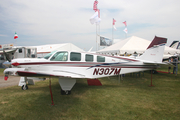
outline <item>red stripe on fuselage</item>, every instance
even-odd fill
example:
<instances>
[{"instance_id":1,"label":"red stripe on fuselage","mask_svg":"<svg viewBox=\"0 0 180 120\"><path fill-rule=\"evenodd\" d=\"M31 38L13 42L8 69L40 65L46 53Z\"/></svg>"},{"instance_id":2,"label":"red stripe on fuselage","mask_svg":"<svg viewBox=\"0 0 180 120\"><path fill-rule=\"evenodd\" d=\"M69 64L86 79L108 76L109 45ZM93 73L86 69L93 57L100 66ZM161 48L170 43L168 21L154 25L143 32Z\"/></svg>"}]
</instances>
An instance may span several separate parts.
<instances>
[{"instance_id":1,"label":"red stripe on fuselage","mask_svg":"<svg viewBox=\"0 0 180 120\"><path fill-rule=\"evenodd\" d=\"M18 65L55 65L59 66L62 65L60 66L71 67L93 67L91 68L98 67L104 67L119 68L151 68L156 66L148 65L127 65L129 64L124 65L123 63L112 64L106 65L103 64L109 64L107 63L98 63L90 62L92 63L82 62L36 62L32 63L21 63Z\"/></svg>"}]
</instances>

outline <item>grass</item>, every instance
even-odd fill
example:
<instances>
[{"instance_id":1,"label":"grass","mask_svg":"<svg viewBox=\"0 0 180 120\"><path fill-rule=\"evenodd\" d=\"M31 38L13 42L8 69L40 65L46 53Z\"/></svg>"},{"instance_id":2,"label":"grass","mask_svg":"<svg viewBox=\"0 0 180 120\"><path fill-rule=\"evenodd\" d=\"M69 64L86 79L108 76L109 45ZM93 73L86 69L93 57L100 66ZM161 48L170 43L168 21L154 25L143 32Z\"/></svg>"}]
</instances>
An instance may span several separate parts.
<instances>
[{"instance_id":1,"label":"grass","mask_svg":"<svg viewBox=\"0 0 180 120\"><path fill-rule=\"evenodd\" d=\"M128 119L130 120L134 119L143 120L180 120L180 114L180 73L176 76L172 74L162 74L164 73L153 74L153 83L154 87L148 87L151 83L151 74L148 72L144 72L144 76L142 75L139 77L133 76L129 74L124 77L119 83L118 77L114 77L99 79L104 86L88 86L86 79L78 79L76 85L73 87L71 95L60 95L60 87L58 81L58 79L54 78L52 80L52 89L54 101L55 106L51 106L51 99L48 84L49 86L49 80L42 81L38 82L34 85L29 85L29 89L25 91L21 90L20 87L16 86L0 89L0 120L9 119L43 119L47 120L52 119L62 119L67 120L71 119L80 120L87 120L108 119L115 120L119 119L124 120ZM159 70L166 70L164 67Z\"/></svg>"},{"instance_id":2,"label":"grass","mask_svg":"<svg viewBox=\"0 0 180 120\"><path fill-rule=\"evenodd\" d=\"M1 76L5 75L3 73L4 69L2 68L0 68L0 76Z\"/></svg>"}]
</instances>

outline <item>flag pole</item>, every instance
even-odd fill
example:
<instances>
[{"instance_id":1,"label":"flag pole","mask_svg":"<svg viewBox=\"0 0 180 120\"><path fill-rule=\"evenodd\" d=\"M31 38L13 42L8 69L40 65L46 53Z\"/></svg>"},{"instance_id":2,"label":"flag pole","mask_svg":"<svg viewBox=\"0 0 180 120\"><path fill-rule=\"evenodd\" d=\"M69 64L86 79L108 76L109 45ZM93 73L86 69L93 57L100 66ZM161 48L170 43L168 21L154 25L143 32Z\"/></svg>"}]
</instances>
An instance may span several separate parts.
<instances>
[{"instance_id":1,"label":"flag pole","mask_svg":"<svg viewBox=\"0 0 180 120\"><path fill-rule=\"evenodd\" d=\"M97 23L96 25L96 52L97 50Z\"/></svg>"},{"instance_id":2,"label":"flag pole","mask_svg":"<svg viewBox=\"0 0 180 120\"><path fill-rule=\"evenodd\" d=\"M100 25L99 23L99 37L97 38L100 38ZM99 19L100 17L100 8L98 13ZM99 40L97 44L98 44L98 49L99 51L99 46L100 48L99 43L100 39Z\"/></svg>"},{"instance_id":3,"label":"flag pole","mask_svg":"<svg viewBox=\"0 0 180 120\"><path fill-rule=\"evenodd\" d=\"M96 24L96 52L97 50L97 22ZM96 5L96 10L97 10L97 4ZM95 1L97 2L97 0ZM98 14L99 14L99 13L98 12ZM96 11L95 11L95 12L96 12Z\"/></svg>"},{"instance_id":4,"label":"flag pole","mask_svg":"<svg viewBox=\"0 0 180 120\"><path fill-rule=\"evenodd\" d=\"M113 41L113 23L112 25L112 43Z\"/></svg>"}]
</instances>

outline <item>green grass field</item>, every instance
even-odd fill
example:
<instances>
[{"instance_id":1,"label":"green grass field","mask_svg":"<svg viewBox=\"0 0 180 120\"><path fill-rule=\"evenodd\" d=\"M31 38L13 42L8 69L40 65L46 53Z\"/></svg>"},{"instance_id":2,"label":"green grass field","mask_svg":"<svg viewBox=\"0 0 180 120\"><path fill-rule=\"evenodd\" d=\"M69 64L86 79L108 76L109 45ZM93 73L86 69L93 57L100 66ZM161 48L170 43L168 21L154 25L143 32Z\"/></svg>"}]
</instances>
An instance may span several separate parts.
<instances>
[{"instance_id":1,"label":"green grass field","mask_svg":"<svg viewBox=\"0 0 180 120\"><path fill-rule=\"evenodd\" d=\"M4 69L2 68L0 68L0 76L5 75L3 73Z\"/></svg>"},{"instance_id":2,"label":"green grass field","mask_svg":"<svg viewBox=\"0 0 180 120\"><path fill-rule=\"evenodd\" d=\"M180 73L176 76L173 74L162 74L164 73L153 74L153 83L154 87L148 87L151 83L151 75L148 71L139 77L139 76L127 74L119 83L118 77L114 77L99 79L104 86L87 86L87 79L78 79L77 82L73 88L71 95L60 95L60 87L58 81L58 79L54 78L52 80L52 89L54 101L55 106L51 106L51 99L49 89L49 80L42 81L38 82L34 85L30 85L28 90L23 91L20 87L16 86L5 88L0 88L0 119L3 120L14 119L21 120L27 119L34 120L43 119L47 120L51 119L56 120L56 119L69 120L97 120L101 119L114 120L132 120L136 119L145 120L180 120ZM162 68L159 70L167 70L166 68Z\"/></svg>"}]
</instances>

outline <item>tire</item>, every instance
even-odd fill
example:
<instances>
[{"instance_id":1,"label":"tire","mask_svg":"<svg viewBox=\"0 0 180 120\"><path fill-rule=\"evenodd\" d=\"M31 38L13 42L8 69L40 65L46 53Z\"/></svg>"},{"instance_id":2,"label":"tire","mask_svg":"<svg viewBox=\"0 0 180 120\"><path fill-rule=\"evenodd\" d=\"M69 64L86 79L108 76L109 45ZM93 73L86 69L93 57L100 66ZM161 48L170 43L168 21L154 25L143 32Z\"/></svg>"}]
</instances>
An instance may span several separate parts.
<instances>
[{"instance_id":1,"label":"tire","mask_svg":"<svg viewBox=\"0 0 180 120\"><path fill-rule=\"evenodd\" d=\"M61 89L61 95L70 95L71 93L71 91L65 91Z\"/></svg>"},{"instance_id":2,"label":"tire","mask_svg":"<svg viewBox=\"0 0 180 120\"><path fill-rule=\"evenodd\" d=\"M23 85L22 88L22 90L27 90L28 88L28 86L27 85Z\"/></svg>"}]
</instances>

